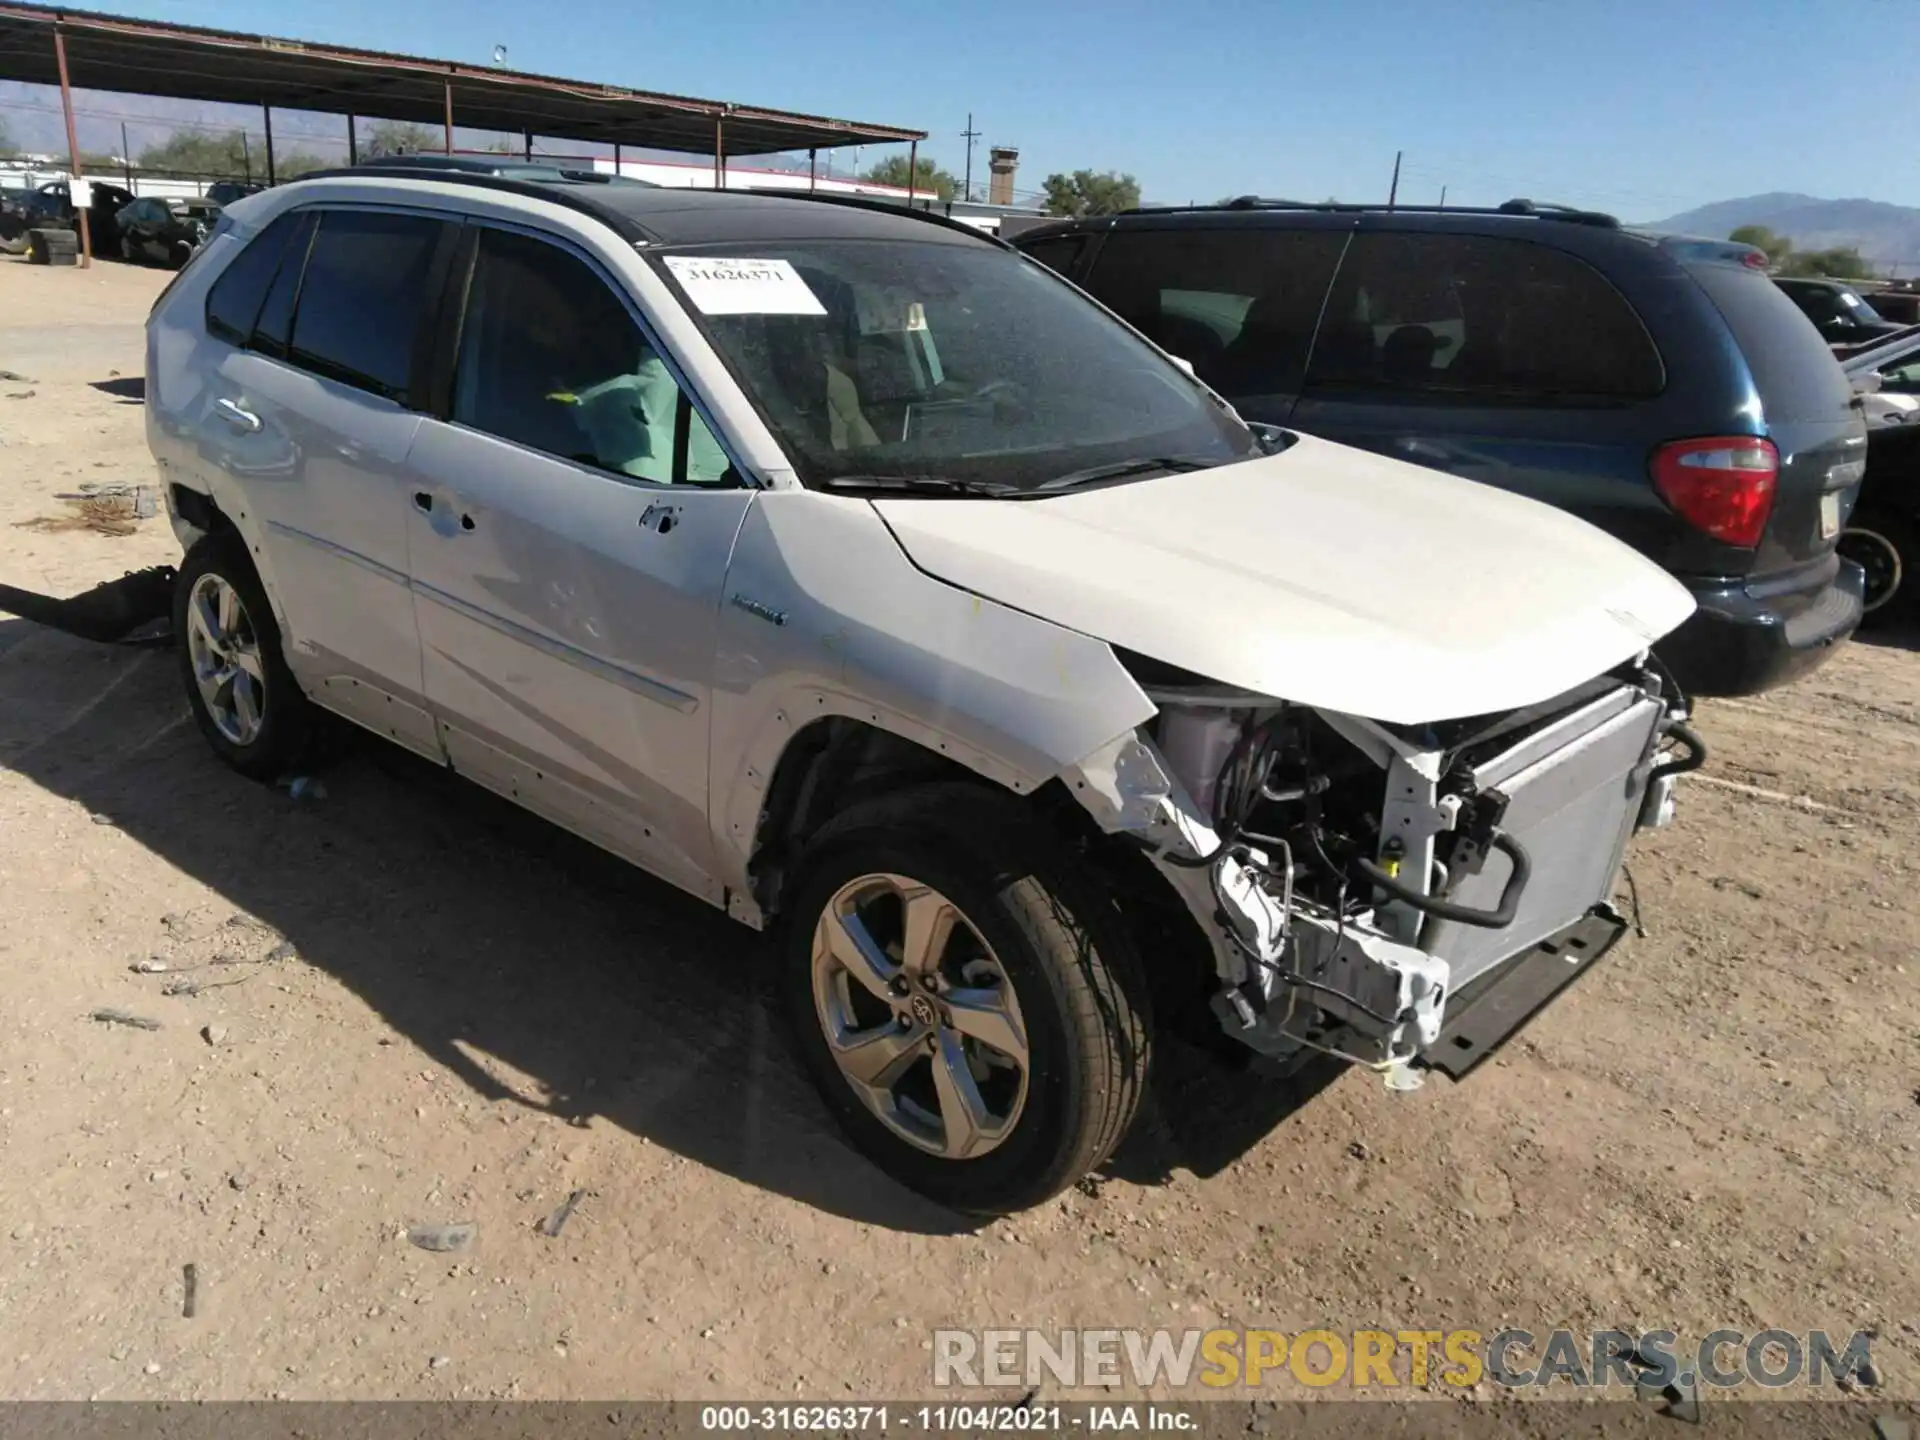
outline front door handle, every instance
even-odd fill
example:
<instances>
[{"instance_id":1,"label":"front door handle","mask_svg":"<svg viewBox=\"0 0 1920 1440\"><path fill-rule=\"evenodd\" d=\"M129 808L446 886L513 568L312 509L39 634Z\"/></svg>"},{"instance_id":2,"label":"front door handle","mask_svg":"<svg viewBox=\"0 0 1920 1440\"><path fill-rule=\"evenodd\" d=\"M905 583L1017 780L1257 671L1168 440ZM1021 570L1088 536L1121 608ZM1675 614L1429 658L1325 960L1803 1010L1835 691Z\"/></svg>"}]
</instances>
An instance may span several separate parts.
<instances>
[{"instance_id":1,"label":"front door handle","mask_svg":"<svg viewBox=\"0 0 1920 1440\"><path fill-rule=\"evenodd\" d=\"M640 527L662 535L669 534L678 522L679 506L656 501L648 506L639 519Z\"/></svg>"},{"instance_id":2,"label":"front door handle","mask_svg":"<svg viewBox=\"0 0 1920 1440\"><path fill-rule=\"evenodd\" d=\"M433 497L430 492L418 491L413 494L413 505L418 511L424 514L431 514L434 506Z\"/></svg>"},{"instance_id":3,"label":"front door handle","mask_svg":"<svg viewBox=\"0 0 1920 1440\"><path fill-rule=\"evenodd\" d=\"M216 410L224 421L235 429L250 433L257 432L263 427L259 416L232 399L222 398L215 402Z\"/></svg>"}]
</instances>

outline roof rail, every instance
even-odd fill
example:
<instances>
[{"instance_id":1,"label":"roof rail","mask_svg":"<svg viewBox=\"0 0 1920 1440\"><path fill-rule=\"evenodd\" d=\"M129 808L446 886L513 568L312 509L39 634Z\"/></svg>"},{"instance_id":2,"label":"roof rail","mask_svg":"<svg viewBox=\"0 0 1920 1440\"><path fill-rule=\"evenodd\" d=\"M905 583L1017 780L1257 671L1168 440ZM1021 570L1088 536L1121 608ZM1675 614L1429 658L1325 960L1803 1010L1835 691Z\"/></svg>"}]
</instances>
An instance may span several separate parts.
<instances>
[{"instance_id":1,"label":"roof rail","mask_svg":"<svg viewBox=\"0 0 1920 1440\"><path fill-rule=\"evenodd\" d=\"M564 180L534 179L490 175L471 171L413 166L383 166L377 163L310 171L284 183L291 186L311 180L395 179L423 183L462 185L543 200L577 211L608 225L629 242L658 239L634 217L601 202L592 191L606 187L570 177Z\"/></svg>"},{"instance_id":2,"label":"roof rail","mask_svg":"<svg viewBox=\"0 0 1920 1440\"><path fill-rule=\"evenodd\" d=\"M1330 201L1317 203L1247 195L1212 204L1142 206L1121 213L1132 214L1157 214L1227 210L1270 210L1352 214L1394 211L1422 214L1511 215L1589 225L1599 228L1620 228L1619 220L1608 213L1516 198L1494 207L1364 203Z\"/></svg>"},{"instance_id":3,"label":"roof rail","mask_svg":"<svg viewBox=\"0 0 1920 1440\"><path fill-rule=\"evenodd\" d=\"M869 196L790 189L779 187L748 187L732 187L723 193L739 194L744 193L766 198L790 199L837 205L893 215L903 215L963 233L1007 249L1015 248L999 236L939 212Z\"/></svg>"}]
</instances>

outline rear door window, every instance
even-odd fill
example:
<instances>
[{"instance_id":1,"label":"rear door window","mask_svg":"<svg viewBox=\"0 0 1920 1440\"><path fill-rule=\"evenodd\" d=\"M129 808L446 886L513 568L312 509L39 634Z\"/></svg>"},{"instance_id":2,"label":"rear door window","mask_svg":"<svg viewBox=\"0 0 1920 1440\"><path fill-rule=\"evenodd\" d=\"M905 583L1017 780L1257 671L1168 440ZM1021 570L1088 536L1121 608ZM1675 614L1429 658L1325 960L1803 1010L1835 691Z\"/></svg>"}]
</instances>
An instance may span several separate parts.
<instances>
[{"instance_id":1,"label":"rear door window","mask_svg":"<svg viewBox=\"0 0 1920 1440\"><path fill-rule=\"evenodd\" d=\"M1344 230L1285 230L1245 227L1210 230L1183 228L1119 230L1108 236L1085 286L1095 295L1167 351L1192 363L1197 375L1229 399L1298 392L1327 291L1348 235Z\"/></svg>"},{"instance_id":2,"label":"rear door window","mask_svg":"<svg viewBox=\"0 0 1920 1440\"><path fill-rule=\"evenodd\" d=\"M427 307L428 279L444 223L424 216L372 211L324 211L310 246L287 354L290 362L321 375L405 403L419 327Z\"/></svg>"},{"instance_id":3,"label":"rear door window","mask_svg":"<svg viewBox=\"0 0 1920 1440\"><path fill-rule=\"evenodd\" d=\"M1308 385L1422 393L1427 398L1475 404L1642 399L1664 388L1664 369L1653 340L1628 301L1595 269L1572 255L1535 242L1502 238L1423 233L1373 233L1356 236L1330 297L1308 376Z\"/></svg>"}]
</instances>

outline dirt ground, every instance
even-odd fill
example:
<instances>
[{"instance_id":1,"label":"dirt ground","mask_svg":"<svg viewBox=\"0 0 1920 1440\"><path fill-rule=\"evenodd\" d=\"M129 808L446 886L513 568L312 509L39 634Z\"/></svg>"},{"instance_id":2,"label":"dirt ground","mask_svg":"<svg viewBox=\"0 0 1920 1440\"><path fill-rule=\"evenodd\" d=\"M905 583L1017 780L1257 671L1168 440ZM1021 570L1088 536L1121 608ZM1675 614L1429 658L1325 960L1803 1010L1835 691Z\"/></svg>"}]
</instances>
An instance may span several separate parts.
<instances>
[{"instance_id":1,"label":"dirt ground","mask_svg":"<svg viewBox=\"0 0 1920 1440\"><path fill-rule=\"evenodd\" d=\"M1470 1082L1395 1095L1363 1072L1295 1086L1200 1074L1160 1097L1103 1182L1015 1220L974 1229L897 1188L850 1154L788 1056L754 935L457 782L367 745L324 775L325 799L299 801L223 770L191 727L170 652L95 646L0 616L0 1397L14 1398L901 1397L931 1394L930 1332L940 1326L1602 1327L1874 1330L1887 1395L1920 1397L1920 958L1920 661L1908 643L1854 643L1803 683L1759 699L1702 708L1713 759L1670 829L1641 841L1630 858L1648 925ZM84 482L145 481L140 324L164 274L108 263L82 274L0 260L0 366L31 379L0 381L0 582L63 594L177 555L163 517L124 537L18 529ZM402 1236L422 1221L476 1224L471 1253L426 1254ZM93 1022L102 1005L160 1020L154 1032ZM586 1192L557 1238L534 1228L574 1191ZM198 1315L182 1318L184 1265L198 1272Z\"/></svg>"}]
</instances>

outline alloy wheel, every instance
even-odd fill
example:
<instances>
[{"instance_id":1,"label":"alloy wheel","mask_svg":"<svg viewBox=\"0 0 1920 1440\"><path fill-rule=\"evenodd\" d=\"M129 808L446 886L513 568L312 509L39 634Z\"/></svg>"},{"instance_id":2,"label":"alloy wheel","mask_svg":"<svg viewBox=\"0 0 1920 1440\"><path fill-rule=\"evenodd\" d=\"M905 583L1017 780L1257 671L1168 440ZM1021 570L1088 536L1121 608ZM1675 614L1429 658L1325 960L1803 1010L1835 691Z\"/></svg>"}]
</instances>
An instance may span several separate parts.
<instances>
[{"instance_id":1,"label":"alloy wheel","mask_svg":"<svg viewBox=\"0 0 1920 1440\"><path fill-rule=\"evenodd\" d=\"M812 944L812 984L816 1013L834 1061L856 1095L891 1132L924 1151L958 1161L992 1152L1011 1134L1026 1104L1030 1063L1026 1029L1011 982L995 953L957 905L925 884L896 874L868 874L849 881L837 891L818 917Z\"/></svg>"},{"instance_id":2,"label":"alloy wheel","mask_svg":"<svg viewBox=\"0 0 1920 1440\"><path fill-rule=\"evenodd\" d=\"M216 573L206 573L195 581L187 605L187 642L194 678L202 701L218 733L235 746L247 746L258 736L265 717L267 699L265 669L254 624L240 595L228 581Z\"/></svg>"}]
</instances>

